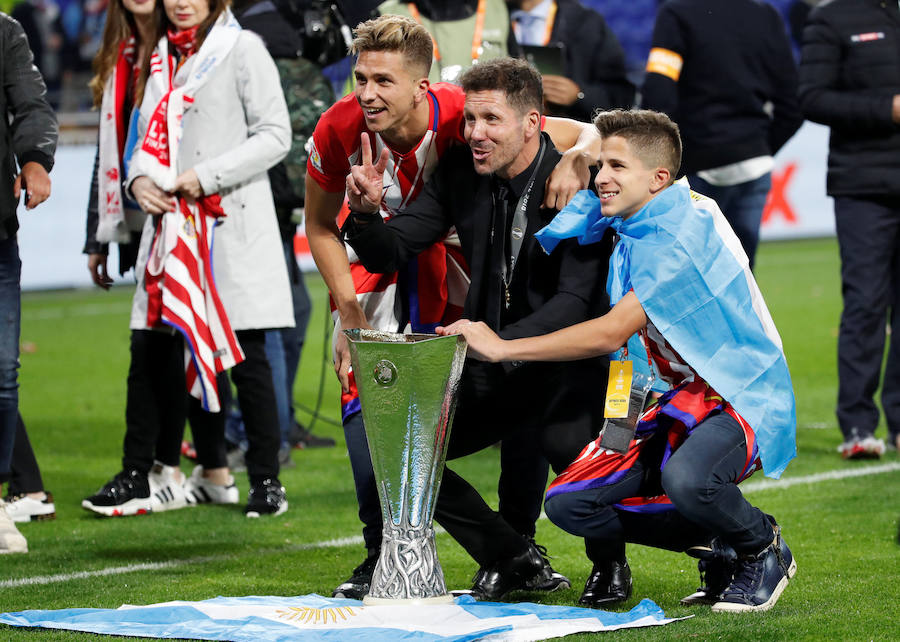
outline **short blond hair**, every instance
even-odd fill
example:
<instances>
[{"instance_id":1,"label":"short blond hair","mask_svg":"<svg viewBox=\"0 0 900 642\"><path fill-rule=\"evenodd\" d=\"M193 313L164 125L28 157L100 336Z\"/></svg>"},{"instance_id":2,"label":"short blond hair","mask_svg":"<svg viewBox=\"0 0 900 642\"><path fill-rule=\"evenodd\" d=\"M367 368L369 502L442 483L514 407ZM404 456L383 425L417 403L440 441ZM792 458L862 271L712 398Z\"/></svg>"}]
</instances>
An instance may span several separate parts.
<instances>
[{"instance_id":1,"label":"short blond hair","mask_svg":"<svg viewBox=\"0 0 900 642\"><path fill-rule=\"evenodd\" d=\"M420 24L410 17L386 14L359 24L354 31L354 38L350 47L350 53L356 55L368 51L396 51L402 53L410 64L421 67L424 76L429 75L432 63L434 46L431 34Z\"/></svg>"}]
</instances>

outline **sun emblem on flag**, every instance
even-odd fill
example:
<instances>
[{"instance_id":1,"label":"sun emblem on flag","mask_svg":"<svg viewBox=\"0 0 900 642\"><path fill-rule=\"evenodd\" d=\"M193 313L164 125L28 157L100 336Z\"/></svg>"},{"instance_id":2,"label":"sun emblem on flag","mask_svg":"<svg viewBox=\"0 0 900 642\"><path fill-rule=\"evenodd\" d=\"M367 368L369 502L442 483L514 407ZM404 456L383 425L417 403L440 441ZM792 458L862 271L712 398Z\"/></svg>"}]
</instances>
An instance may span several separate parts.
<instances>
[{"instance_id":1,"label":"sun emblem on flag","mask_svg":"<svg viewBox=\"0 0 900 642\"><path fill-rule=\"evenodd\" d=\"M346 620L351 617L358 615L352 607L332 607L324 608L294 607L290 607L285 610L276 610L279 619L283 619L302 622L308 624L327 624L330 622L336 623L340 620Z\"/></svg>"},{"instance_id":2,"label":"sun emblem on flag","mask_svg":"<svg viewBox=\"0 0 900 642\"><path fill-rule=\"evenodd\" d=\"M196 234L196 228L195 228L193 216L187 216L183 226L183 230L186 236L190 237L194 237Z\"/></svg>"}]
</instances>

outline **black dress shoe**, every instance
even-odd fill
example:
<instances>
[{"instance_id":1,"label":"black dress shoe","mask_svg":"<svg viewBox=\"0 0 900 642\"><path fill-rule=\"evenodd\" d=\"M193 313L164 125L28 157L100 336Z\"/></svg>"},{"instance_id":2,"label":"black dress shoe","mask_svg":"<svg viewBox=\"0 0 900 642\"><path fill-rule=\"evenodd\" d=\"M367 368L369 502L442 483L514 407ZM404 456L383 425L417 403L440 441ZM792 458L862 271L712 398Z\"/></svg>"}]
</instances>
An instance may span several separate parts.
<instances>
[{"instance_id":1,"label":"black dress shoe","mask_svg":"<svg viewBox=\"0 0 900 642\"><path fill-rule=\"evenodd\" d=\"M583 592L578 602L582 606L597 608L613 605L623 602L631 596L632 590L632 576L627 561L623 562L611 561L601 565L595 564L587 581Z\"/></svg>"},{"instance_id":2,"label":"black dress shoe","mask_svg":"<svg viewBox=\"0 0 900 642\"><path fill-rule=\"evenodd\" d=\"M509 592L517 590L535 590L530 587L551 579L552 569L547 561L533 545L529 544L528 548L522 553L514 557L501 560L488 567L481 567L475 577L471 595L476 599L483 601L498 601Z\"/></svg>"}]
</instances>

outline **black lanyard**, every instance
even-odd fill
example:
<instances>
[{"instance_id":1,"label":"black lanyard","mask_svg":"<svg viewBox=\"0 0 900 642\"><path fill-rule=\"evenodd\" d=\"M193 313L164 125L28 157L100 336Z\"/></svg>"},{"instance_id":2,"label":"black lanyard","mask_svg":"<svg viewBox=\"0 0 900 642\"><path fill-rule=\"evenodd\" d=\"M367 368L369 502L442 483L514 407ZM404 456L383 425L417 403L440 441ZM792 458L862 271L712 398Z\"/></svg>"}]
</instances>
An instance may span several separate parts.
<instances>
[{"instance_id":1,"label":"black lanyard","mask_svg":"<svg viewBox=\"0 0 900 642\"><path fill-rule=\"evenodd\" d=\"M504 287L505 303L506 310L510 307L510 285L517 261L524 239L527 226L527 210L528 204L537 174L540 168L546 145L543 137L541 137L539 151L536 162L525 188L516 205L510 230L509 261L503 260L501 264L501 276ZM502 222L504 227L503 231L505 240L505 227L506 223L505 218ZM496 226L492 226L492 235Z\"/></svg>"}]
</instances>

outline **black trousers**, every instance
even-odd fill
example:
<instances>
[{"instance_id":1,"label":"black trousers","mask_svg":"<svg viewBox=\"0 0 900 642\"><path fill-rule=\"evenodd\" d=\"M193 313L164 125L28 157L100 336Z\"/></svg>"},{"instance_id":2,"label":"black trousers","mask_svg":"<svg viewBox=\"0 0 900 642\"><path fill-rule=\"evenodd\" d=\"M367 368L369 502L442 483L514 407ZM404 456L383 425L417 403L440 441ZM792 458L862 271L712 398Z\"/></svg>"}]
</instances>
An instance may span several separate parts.
<instances>
[{"instance_id":1,"label":"black trousers","mask_svg":"<svg viewBox=\"0 0 900 642\"><path fill-rule=\"evenodd\" d=\"M190 419L199 461L206 469L226 466L224 431L224 413L210 413L203 411L200 402L187 394L185 386L183 340L180 335L162 331L139 330L131 333L131 362L128 378L123 466L124 470L136 469L147 474L156 459L172 467L180 463L180 450L186 418ZM245 354L245 360L230 371L238 391L238 397L244 411L249 447L246 457L248 475L252 482L277 476L279 471L278 458L280 436L271 371L264 351L264 330L237 330L236 335ZM217 380L220 387L229 385L227 376L221 375Z\"/></svg>"},{"instance_id":2,"label":"black trousers","mask_svg":"<svg viewBox=\"0 0 900 642\"><path fill-rule=\"evenodd\" d=\"M878 424L879 412L873 398L879 384L884 354L886 326L891 327L890 342L885 367L881 398L891 442L900 434L900 325L897 321L897 309L900 302L900 198L863 198L835 197L835 208L837 235L840 247L843 304L838 341L838 371L839 387L837 409L838 424L846 440L855 432L861 437L872 435Z\"/></svg>"},{"instance_id":3,"label":"black trousers","mask_svg":"<svg viewBox=\"0 0 900 642\"><path fill-rule=\"evenodd\" d=\"M449 467L445 470L435 512L436 521L450 533L481 566L488 566L499 560L519 555L527 548L526 536L532 534L534 521L539 513L547 478L547 462L557 471L564 469L594 436L597 413L596 395L585 394L588 381L593 386L606 382L604 360L554 364L532 363L507 372L502 365L481 363L469 360L463 375L448 450L448 461L482 450L500 440L517 442L518 446L505 461L500 486L506 499L521 506L532 504L535 508L520 512L522 524L491 509L472 486Z\"/></svg>"},{"instance_id":4,"label":"black trousers","mask_svg":"<svg viewBox=\"0 0 900 642\"><path fill-rule=\"evenodd\" d=\"M11 474L7 489L8 495L42 492L44 488L39 466L29 439L20 413L17 418L15 441L13 447L11 465Z\"/></svg>"},{"instance_id":5,"label":"black trousers","mask_svg":"<svg viewBox=\"0 0 900 642\"><path fill-rule=\"evenodd\" d=\"M271 368L265 353L265 330L237 330L236 334L245 355L245 360L231 369L228 373L235 386L244 421L248 443L245 459L249 478L252 484L268 478L277 478L279 473L278 451L281 443L281 437ZM203 411L198 400L191 398L189 402L191 427L199 462L205 469L226 466L225 443L225 412L211 413ZM230 385L228 377L223 374L216 379L220 389Z\"/></svg>"},{"instance_id":6,"label":"black trousers","mask_svg":"<svg viewBox=\"0 0 900 642\"><path fill-rule=\"evenodd\" d=\"M124 440L122 465L124 470L136 469L147 475L155 459L175 467L180 463L180 450L187 412L187 395L185 386L183 340L181 336L167 331L133 330L131 334L131 359L127 382L126 417L126 432Z\"/></svg>"}]
</instances>

